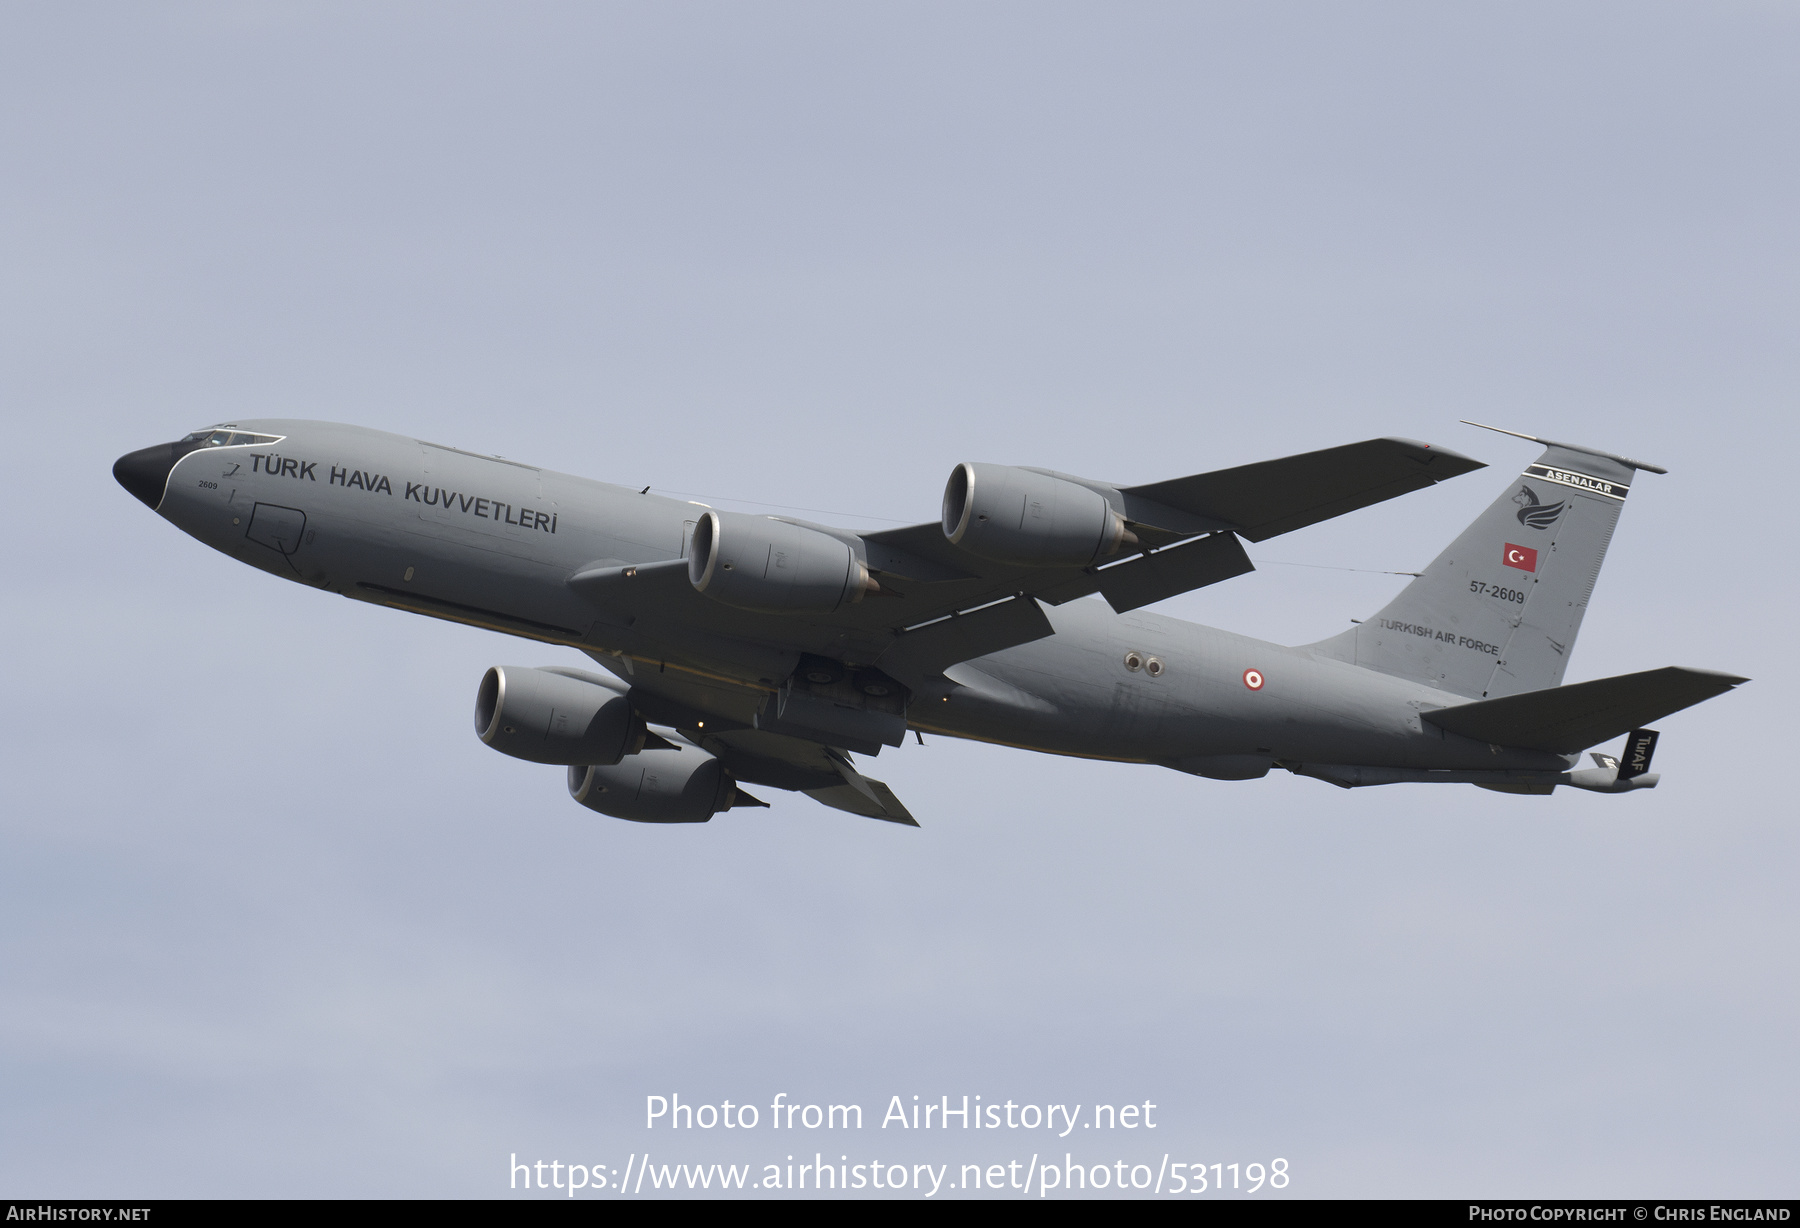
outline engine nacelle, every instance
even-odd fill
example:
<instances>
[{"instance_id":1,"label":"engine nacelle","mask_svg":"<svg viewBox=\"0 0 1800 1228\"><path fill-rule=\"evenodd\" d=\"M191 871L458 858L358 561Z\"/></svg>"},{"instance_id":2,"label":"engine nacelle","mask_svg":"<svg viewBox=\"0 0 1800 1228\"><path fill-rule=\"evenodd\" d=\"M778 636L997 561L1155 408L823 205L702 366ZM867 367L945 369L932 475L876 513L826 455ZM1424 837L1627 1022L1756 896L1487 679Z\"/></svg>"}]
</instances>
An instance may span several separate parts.
<instances>
[{"instance_id":1,"label":"engine nacelle","mask_svg":"<svg viewBox=\"0 0 1800 1228\"><path fill-rule=\"evenodd\" d=\"M1118 551L1122 544L1137 541L1104 496L1088 487L1022 468L965 462L952 471L943 499L942 527L947 539L973 554L997 562L1029 567L1086 566Z\"/></svg>"},{"instance_id":2,"label":"engine nacelle","mask_svg":"<svg viewBox=\"0 0 1800 1228\"><path fill-rule=\"evenodd\" d=\"M678 749L648 749L633 755L625 762L611 766L571 766L568 771L569 794L582 805L601 814L632 821L658 823L699 823L731 807L736 796L736 782L718 759L691 746Z\"/></svg>"},{"instance_id":3,"label":"engine nacelle","mask_svg":"<svg viewBox=\"0 0 1800 1228\"><path fill-rule=\"evenodd\" d=\"M696 589L720 602L737 608L770 613L827 613L861 600L866 593L879 589L850 545L828 534L772 518L708 510L694 527L689 555L689 578Z\"/></svg>"},{"instance_id":4,"label":"engine nacelle","mask_svg":"<svg viewBox=\"0 0 1800 1228\"><path fill-rule=\"evenodd\" d=\"M646 727L625 696L594 676L571 670L497 666L488 670L481 683L475 708L475 729L483 742L502 753L533 762L558 765L611 765L642 748L646 737Z\"/></svg>"}]
</instances>

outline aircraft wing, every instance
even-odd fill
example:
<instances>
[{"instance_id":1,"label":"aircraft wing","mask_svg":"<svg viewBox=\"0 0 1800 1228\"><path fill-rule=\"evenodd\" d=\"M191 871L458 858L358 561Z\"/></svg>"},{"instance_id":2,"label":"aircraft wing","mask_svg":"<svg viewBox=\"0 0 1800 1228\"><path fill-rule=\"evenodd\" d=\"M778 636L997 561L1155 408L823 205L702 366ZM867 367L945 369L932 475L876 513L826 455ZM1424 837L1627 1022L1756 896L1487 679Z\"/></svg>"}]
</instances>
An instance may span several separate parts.
<instances>
[{"instance_id":1,"label":"aircraft wing","mask_svg":"<svg viewBox=\"0 0 1800 1228\"><path fill-rule=\"evenodd\" d=\"M1416 490L1485 466L1471 458L1413 440L1382 438L1143 486L1112 487L1063 474L1051 474L1103 492L1148 549L1107 564L1083 568L1029 569L984 561L950 542L936 523L864 534L870 568L882 576L921 585L966 609L970 597L996 598L1022 592L1054 604L1099 592L1120 612L1254 569L1235 539L1262 540Z\"/></svg>"},{"instance_id":2,"label":"aircraft wing","mask_svg":"<svg viewBox=\"0 0 1800 1228\"><path fill-rule=\"evenodd\" d=\"M1382 438L1194 476L1123 489L1129 508L1139 503L1148 523L1155 524L1155 509L1168 508L1222 524L1249 541L1259 542L1486 466L1454 452L1410 439Z\"/></svg>"},{"instance_id":3,"label":"aircraft wing","mask_svg":"<svg viewBox=\"0 0 1800 1228\"><path fill-rule=\"evenodd\" d=\"M882 592L826 615L760 614L728 607L693 589L681 558L633 566L606 560L582 569L569 580L572 588L626 627L680 623L690 644L695 631L875 665L912 686L936 680L949 665L1050 635L1053 629L1036 602L1054 605L1098 592L1120 613L1254 570L1239 539L1259 541L1481 468L1481 461L1411 440L1383 438L1143 486L1117 487L1058 474L1107 496L1142 544L1139 551L1097 566L1033 568L990 562L957 546L936 522L863 534L777 517L849 541L864 557Z\"/></svg>"},{"instance_id":4,"label":"aircraft wing","mask_svg":"<svg viewBox=\"0 0 1800 1228\"><path fill-rule=\"evenodd\" d=\"M917 827L918 823L884 783L861 776L844 752L819 742L748 728L700 738L698 729L683 732L703 749L717 757L738 781L802 792L825 805L854 814Z\"/></svg>"}]
</instances>

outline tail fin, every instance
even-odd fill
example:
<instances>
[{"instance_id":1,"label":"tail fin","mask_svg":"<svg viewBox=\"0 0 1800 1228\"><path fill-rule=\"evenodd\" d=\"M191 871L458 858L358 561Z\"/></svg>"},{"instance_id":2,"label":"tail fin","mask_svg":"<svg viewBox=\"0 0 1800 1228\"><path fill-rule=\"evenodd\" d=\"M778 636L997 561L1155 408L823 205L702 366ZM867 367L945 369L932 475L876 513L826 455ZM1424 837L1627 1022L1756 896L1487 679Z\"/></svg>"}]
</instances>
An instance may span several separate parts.
<instances>
[{"instance_id":1,"label":"tail fin","mask_svg":"<svg viewBox=\"0 0 1800 1228\"><path fill-rule=\"evenodd\" d=\"M1649 729L1633 729L1627 737L1623 761L1619 769L1619 778L1629 779L1641 776L1648 772L1659 736L1658 731Z\"/></svg>"},{"instance_id":2,"label":"tail fin","mask_svg":"<svg viewBox=\"0 0 1800 1228\"><path fill-rule=\"evenodd\" d=\"M1311 646L1315 651L1390 675L1416 680L1468 697L1498 697L1559 686L1635 470L1663 469L1613 454L1522 436L1547 445L1545 452L1413 582L1375 616L1347 632Z\"/></svg>"}]
</instances>

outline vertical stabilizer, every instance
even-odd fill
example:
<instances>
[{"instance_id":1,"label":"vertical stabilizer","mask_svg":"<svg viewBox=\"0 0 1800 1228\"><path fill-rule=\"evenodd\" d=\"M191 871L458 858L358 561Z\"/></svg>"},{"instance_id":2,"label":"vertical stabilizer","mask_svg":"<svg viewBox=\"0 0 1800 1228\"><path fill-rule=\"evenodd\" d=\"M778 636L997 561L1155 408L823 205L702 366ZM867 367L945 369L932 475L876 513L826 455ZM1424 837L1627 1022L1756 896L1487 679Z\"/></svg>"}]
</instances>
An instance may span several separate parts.
<instances>
[{"instance_id":1,"label":"vertical stabilizer","mask_svg":"<svg viewBox=\"0 0 1800 1228\"><path fill-rule=\"evenodd\" d=\"M1387 674L1417 680L1466 697L1496 697L1559 686L1635 470L1653 467L1615 455L1551 443L1543 454L1414 581L1376 615L1341 635L1311 646L1315 651Z\"/></svg>"}]
</instances>

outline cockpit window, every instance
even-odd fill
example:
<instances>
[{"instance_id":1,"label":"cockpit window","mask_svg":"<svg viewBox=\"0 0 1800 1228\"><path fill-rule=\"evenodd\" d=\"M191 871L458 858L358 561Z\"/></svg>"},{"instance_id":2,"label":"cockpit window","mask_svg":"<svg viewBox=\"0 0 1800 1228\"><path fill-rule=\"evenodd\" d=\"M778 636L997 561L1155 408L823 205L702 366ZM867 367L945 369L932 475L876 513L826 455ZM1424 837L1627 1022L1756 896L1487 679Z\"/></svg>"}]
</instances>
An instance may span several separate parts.
<instances>
[{"instance_id":1,"label":"cockpit window","mask_svg":"<svg viewBox=\"0 0 1800 1228\"><path fill-rule=\"evenodd\" d=\"M203 448L250 445L267 445L280 441L281 436L245 432L223 427L217 427L191 433L179 442Z\"/></svg>"}]
</instances>

